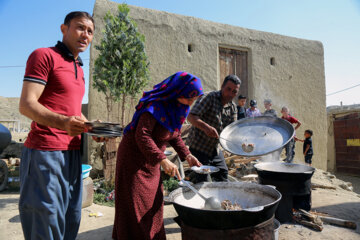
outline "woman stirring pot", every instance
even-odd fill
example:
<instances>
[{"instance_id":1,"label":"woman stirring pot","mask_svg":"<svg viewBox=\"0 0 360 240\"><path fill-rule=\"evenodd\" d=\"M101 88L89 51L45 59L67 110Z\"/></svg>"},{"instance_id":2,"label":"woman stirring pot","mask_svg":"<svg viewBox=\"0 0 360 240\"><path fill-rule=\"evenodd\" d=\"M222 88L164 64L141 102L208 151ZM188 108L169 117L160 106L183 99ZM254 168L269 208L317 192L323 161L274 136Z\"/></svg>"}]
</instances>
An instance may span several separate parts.
<instances>
[{"instance_id":1,"label":"woman stirring pot","mask_svg":"<svg viewBox=\"0 0 360 240\"><path fill-rule=\"evenodd\" d=\"M185 72L178 72L155 86L153 90L144 93L137 106L131 123L125 128L123 138L118 149L115 186L115 219L113 233L113 239L166 239L163 218L163 194L160 173L160 166L164 169L165 173L171 176L176 176L181 179L177 166L166 158L164 152L167 142L176 150L181 160L186 160L190 166L200 166L201 164L190 152L181 139L180 129L188 114L191 105L203 92L200 79L195 76Z\"/></svg>"}]
</instances>

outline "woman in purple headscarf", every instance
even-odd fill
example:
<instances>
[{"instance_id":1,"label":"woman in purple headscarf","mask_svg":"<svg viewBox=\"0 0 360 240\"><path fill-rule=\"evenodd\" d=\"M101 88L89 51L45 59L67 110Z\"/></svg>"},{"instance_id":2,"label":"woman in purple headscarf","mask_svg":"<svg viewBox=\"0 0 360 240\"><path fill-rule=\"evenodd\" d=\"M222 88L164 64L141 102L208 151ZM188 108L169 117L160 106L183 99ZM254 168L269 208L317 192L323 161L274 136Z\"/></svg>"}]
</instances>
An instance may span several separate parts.
<instances>
[{"instance_id":1,"label":"woman in purple headscarf","mask_svg":"<svg viewBox=\"0 0 360 240\"><path fill-rule=\"evenodd\" d=\"M165 173L171 176L177 176L180 180L180 175L176 165L167 159L164 153L167 142L175 149L181 160L187 160L190 166L201 166L200 162L192 155L181 139L180 129L188 114L191 105L203 92L200 79L195 76L185 72L178 72L155 86L153 90L144 93L136 107L136 111L131 122L124 130L124 136L119 146L117 158L115 190L115 219L113 233L113 239L131 239L135 240L160 239L166 239L163 218L163 194L160 173L160 166L164 169Z\"/></svg>"}]
</instances>

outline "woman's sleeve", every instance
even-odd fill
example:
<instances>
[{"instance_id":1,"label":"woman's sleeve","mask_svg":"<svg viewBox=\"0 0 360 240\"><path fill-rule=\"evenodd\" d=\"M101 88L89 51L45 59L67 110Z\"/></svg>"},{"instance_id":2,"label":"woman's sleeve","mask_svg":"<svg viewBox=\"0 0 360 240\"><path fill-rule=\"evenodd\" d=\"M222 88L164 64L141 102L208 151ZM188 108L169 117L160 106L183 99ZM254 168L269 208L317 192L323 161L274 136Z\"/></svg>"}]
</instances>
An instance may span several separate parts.
<instances>
[{"instance_id":1,"label":"woman's sleeve","mask_svg":"<svg viewBox=\"0 0 360 240\"><path fill-rule=\"evenodd\" d=\"M151 135L157 122L156 120L151 114L147 113L143 113L140 117L135 131L135 140L138 147L147 160L147 162L156 163L166 158L165 154L161 151L154 141Z\"/></svg>"},{"instance_id":2,"label":"woman's sleeve","mask_svg":"<svg viewBox=\"0 0 360 240\"><path fill-rule=\"evenodd\" d=\"M178 154L178 155L182 162L183 161L185 160L186 156L190 154L190 152L189 150L184 143L181 137L181 136L180 132L177 137L169 141L169 143L174 149Z\"/></svg>"}]
</instances>

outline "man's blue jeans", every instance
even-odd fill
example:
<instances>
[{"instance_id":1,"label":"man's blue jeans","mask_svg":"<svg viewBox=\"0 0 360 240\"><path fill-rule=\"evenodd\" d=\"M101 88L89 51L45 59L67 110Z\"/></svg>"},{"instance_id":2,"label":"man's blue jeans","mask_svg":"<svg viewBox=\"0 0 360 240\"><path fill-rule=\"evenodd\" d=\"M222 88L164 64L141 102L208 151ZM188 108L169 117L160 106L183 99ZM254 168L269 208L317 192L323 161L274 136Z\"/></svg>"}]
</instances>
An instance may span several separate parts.
<instances>
[{"instance_id":1,"label":"man's blue jeans","mask_svg":"<svg viewBox=\"0 0 360 240\"><path fill-rule=\"evenodd\" d=\"M285 162L290 163L292 163L295 155L295 140L293 137L289 142L289 143L285 145L286 157Z\"/></svg>"},{"instance_id":2,"label":"man's blue jeans","mask_svg":"<svg viewBox=\"0 0 360 240\"><path fill-rule=\"evenodd\" d=\"M79 150L59 151L43 151L31 149L24 147L21 160L20 169L20 192L19 209L21 222L25 239L38 240L73 240L76 238L80 223L81 217L82 191L81 160Z\"/></svg>"}]
</instances>

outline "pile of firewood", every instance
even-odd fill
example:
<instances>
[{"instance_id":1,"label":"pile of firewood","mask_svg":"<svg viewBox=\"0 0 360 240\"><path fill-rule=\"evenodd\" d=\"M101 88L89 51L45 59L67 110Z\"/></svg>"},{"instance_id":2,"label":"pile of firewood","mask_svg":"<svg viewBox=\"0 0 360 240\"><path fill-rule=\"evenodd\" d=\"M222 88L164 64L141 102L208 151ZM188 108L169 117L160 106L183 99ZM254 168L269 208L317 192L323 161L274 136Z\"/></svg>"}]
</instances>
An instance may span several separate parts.
<instances>
[{"instance_id":1,"label":"pile of firewood","mask_svg":"<svg viewBox=\"0 0 360 240\"><path fill-rule=\"evenodd\" d=\"M308 212L304 210L300 209L298 210L293 210L293 217L294 221L300 224L308 227L318 231L322 231L323 229L323 223L325 223L348 228L352 229L356 229L357 227L356 223L351 221L335 218L331 217L326 214L315 212Z\"/></svg>"}]
</instances>

